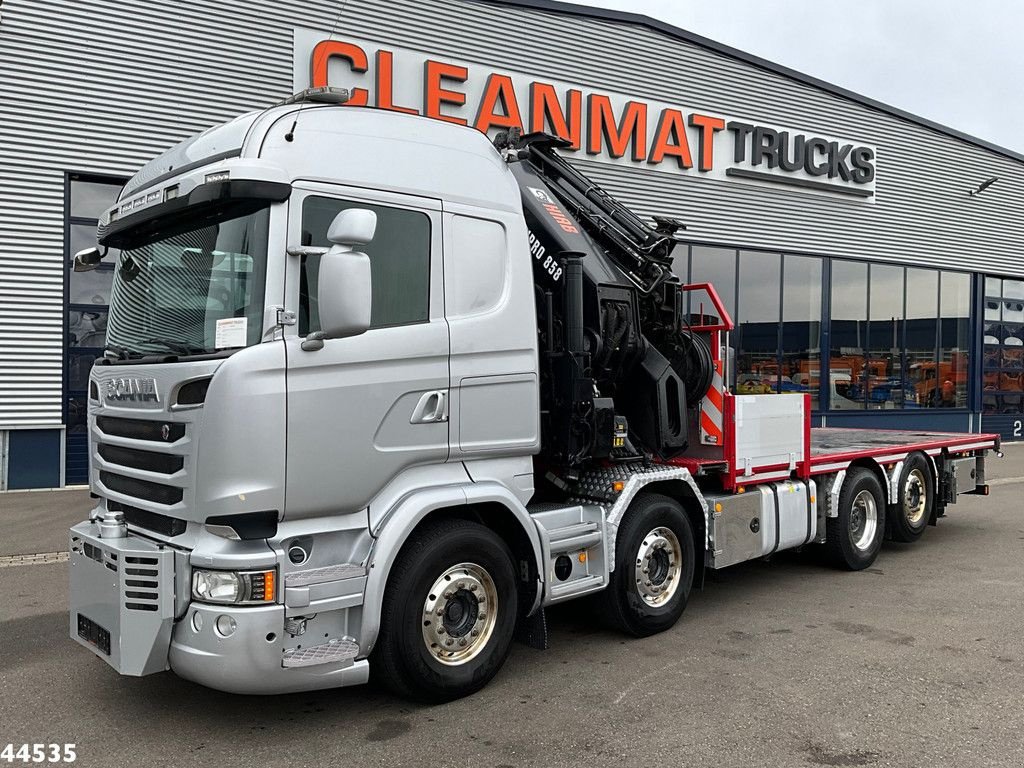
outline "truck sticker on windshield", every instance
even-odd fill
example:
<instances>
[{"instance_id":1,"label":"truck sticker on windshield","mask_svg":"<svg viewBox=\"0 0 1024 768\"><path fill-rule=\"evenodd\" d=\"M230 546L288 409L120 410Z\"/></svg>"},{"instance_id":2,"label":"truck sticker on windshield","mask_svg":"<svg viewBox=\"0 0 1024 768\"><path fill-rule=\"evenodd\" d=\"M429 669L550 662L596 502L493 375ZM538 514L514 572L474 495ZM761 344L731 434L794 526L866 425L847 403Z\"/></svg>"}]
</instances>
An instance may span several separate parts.
<instances>
[{"instance_id":1,"label":"truck sticker on windshield","mask_svg":"<svg viewBox=\"0 0 1024 768\"><path fill-rule=\"evenodd\" d=\"M215 347L221 349L247 346L247 317L238 318L224 318L216 320Z\"/></svg>"}]
</instances>

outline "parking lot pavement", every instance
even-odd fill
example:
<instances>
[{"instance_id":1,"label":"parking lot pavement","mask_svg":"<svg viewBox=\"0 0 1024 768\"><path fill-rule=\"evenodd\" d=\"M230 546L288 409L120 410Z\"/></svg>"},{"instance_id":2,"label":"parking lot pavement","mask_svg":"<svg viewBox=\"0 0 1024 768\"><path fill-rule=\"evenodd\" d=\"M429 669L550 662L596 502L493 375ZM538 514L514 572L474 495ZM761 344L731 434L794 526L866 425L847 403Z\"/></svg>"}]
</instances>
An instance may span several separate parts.
<instances>
[{"instance_id":1,"label":"parking lot pavement","mask_svg":"<svg viewBox=\"0 0 1024 768\"><path fill-rule=\"evenodd\" d=\"M55 491L0 493L0 556L46 553L66 550L68 543L67 528L85 519L95 503L84 488Z\"/></svg>"},{"instance_id":2,"label":"parking lot pavement","mask_svg":"<svg viewBox=\"0 0 1024 768\"><path fill-rule=\"evenodd\" d=\"M874 567L856 574L825 569L807 555L789 555L716 572L674 629L652 638L632 640L596 627L585 610L570 605L550 613L552 648L544 653L517 645L498 679L476 696L436 708L412 705L369 687L276 697L245 698L209 691L165 673L140 679L119 678L102 662L67 638L67 568L64 563L0 568L0 743L75 743L81 766L291 765L568 766L588 765L855 766L1024 766L1024 513L1019 500L1024 484L995 484L990 498L966 497L915 546L887 545ZM1004 478L1024 476L1024 451L1014 448L996 474Z\"/></svg>"}]
</instances>

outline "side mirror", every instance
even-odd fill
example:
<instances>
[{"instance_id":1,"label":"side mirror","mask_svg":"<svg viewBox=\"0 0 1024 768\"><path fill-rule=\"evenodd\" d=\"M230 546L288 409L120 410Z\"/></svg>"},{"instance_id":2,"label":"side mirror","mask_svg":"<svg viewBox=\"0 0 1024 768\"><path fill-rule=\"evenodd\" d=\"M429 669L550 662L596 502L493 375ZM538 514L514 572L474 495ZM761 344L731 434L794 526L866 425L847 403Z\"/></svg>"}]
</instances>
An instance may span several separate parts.
<instances>
[{"instance_id":1,"label":"side mirror","mask_svg":"<svg viewBox=\"0 0 1024 768\"><path fill-rule=\"evenodd\" d=\"M92 247L80 251L75 254L73 262L73 270L76 272L85 272L95 270L106 255L107 251L106 249L102 252L96 247Z\"/></svg>"},{"instance_id":2,"label":"side mirror","mask_svg":"<svg viewBox=\"0 0 1024 768\"><path fill-rule=\"evenodd\" d=\"M344 338L362 334L369 328L371 313L371 270L369 257L364 253L354 250L353 246L366 244L372 241L376 226L376 213L365 209L349 209L337 214L328 231L328 240L334 244L321 258L318 281L318 306L323 338Z\"/></svg>"},{"instance_id":3,"label":"side mirror","mask_svg":"<svg viewBox=\"0 0 1024 768\"><path fill-rule=\"evenodd\" d=\"M332 222L328 230L327 239L333 244L343 246L356 246L368 244L372 241L375 235L377 217L375 212L365 209L348 209L339 213Z\"/></svg>"}]
</instances>

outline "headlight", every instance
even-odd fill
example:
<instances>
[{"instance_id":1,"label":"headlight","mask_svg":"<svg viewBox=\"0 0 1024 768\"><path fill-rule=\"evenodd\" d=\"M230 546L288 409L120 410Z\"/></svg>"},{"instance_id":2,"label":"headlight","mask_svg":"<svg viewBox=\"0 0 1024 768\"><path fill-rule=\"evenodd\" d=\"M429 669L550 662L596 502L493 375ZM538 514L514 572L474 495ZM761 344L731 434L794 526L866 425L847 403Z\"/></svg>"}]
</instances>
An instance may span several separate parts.
<instances>
[{"instance_id":1,"label":"headlight","mask_svg":"<svg viewBox=\"0 0 1024 768\"><path fill-rule=\"evenodd\" d=\"M262 604L273 602L275 597L275 570L257 571L222 571L194 569L192 577L192 595L195 600L212 603L225 604Z\"/></svg>"}]
</instances>

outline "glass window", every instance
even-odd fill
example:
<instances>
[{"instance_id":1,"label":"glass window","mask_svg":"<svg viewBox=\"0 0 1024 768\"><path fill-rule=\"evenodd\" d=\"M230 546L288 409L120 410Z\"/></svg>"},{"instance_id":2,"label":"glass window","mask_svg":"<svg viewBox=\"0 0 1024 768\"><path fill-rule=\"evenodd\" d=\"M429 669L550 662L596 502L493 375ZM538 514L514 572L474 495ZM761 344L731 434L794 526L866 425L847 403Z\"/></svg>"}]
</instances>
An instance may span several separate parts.
<instances>
[{"instance_id":1,"label":"glass window","mask_svg":"<svg viewBox=\"0 0 1024 768\"><path fill-rule=\"evenodd\" d=\"M690 283L711 283L714 287L727 311L735 318L736 250L702 246L693 246L691 250L691 268ZM700 292L690 292L693 302L703 301ZM698 307L691 305L691 315L700 311Z\"/></svg>"},{"instance_id":2,"label":"glass window","mask_svg":"<svg viewBox=\"0 0 1024 768\"><path fill-rule=\"evenodd\" d=\"M983 340L982 407L985 413L1006 413L1019 414L1024 412L1024 281L987 277L985 281ZM946 340L955 329L943 320L944 354ZM945 274L943 287L946 291Z\"/></svg>"},{"instance_id":3,"label":"glass window","mask_svg":"<svg viewBox=\"0 0 1024 768\"><path fill-rule=\"evenodd\" d=\"M940 283L940 343L938 369L937 406L966 408L968 392L968 359L970 344L971 279L968 273L942 272ZM1021 322L1007 322L1006 300L1003 308L1004 346L1010 345L1010 338L1015 338L1017 347L1024 345L1022 340L1010 332L1018 333L1024 322L1024 299L1012 300L1008 303L1014 303L1014 312L1019 312ZM1000 376L1000 390L1024 391L1024 376L1003 371Z\"/></svg>"},{"instance_id":4,"label":"glass window","mask_svg":"<svg viewBox=\"0 0 1024 768\"><path fill-rule=\"evenodd\" d=\"M372 293L371 328L428 321L428 311L430 263L430 218L421 212L322 197L310 197L303 203L302 244L309 246L328 247L327 234L329 226L340 211L351 208L369 209L377 213L377 226L374 240L361 248L369 257L371 265ZM317 279L320 256L303 257L301 270L299 335L304 336L320 327L317 306Z\"/></svg>"},{"instance_id":5,"label":"glass window","mask_svg":"<svg viewBox=\"0 0 1024 768\"><path fill-rule=\"evenodd\" d=\"M98 219L105 210L113 205L123 185L117 184L72 180L70 187L70 216L77 218Z\"/></svg>"},{"instance_id":6,"label":"glass window","mask_svg":"<svg viewBox=\"0 0 1024 768\"><path fill-rule=\"evenodd\" d=\"M864 352L866 343L867 321L868 269L867 264L833 259L831 266L831 335L829 355L830 376L828 407L834 410L860 409L864 407L865 393L862 383L865 366Z\"/></svg>"},{"instance_id":7,"label":"glass window","mask_svg":"<svg viewBox=\"0 0 1024 768\"><path fill-rule=\"evenodd\" d=\"M75 348L93 348L102 349L105 344L107 317L106 307L101 307L96 310L73 309L69 310L68 336L68 346Z\"/></svg>"},{"instance_id":8,"label":"glass window","mask_svg":"<svg viewBox=\"0 0 1024 768\"><path fill-rule=\"evenodd\" d=\"M908 387L906 400L908 407L930 407L935 404L938 301L938 270L908 268L906 275L906 349L905 353Z\"/></svg>"},{"instance_id":9,"label":"glass window","mask_svg":"<svg viewBox=\"0 0 1024 768\"><path fill-rule=\"evenodd\" d=\"M66 398L67 408L67 414L66 427L68 434L81 434L84 436L88 431L88 418L87 398L83 395L71 396Z\"/></svg>"},{"instance_id":10,"label":"glass window","mask_svg":"<svg viewBox=\"0 0 1024 768\"><path fill-rule=\"evenodd\" d=\"M73 392L87 392L90 371L98 355L94 350L87 351L69 350L68 355L68 373L67 390Z\"/></svg>"},{"instance_id":11,"label":"glass window","mask_svg":"<svg viewBox=\"0 0 1024 768\"><path fill-rule=\"evenodd\" d=\"M861 382L866 396L867 408L872 409L902 408L904 404L903 358L904 314L904 268L890 265L872 264L869 268L870 289L868 343L868 352Z\"/></svg>"},{"instance_id":12,"label":"glass window","mask_svg":"<svg viewBox=\"0 0 1024 768\"><path fill-rule=\"evenodd\" d=\"M822 260L818 258L786 255L783 262L782 331L782 391L811 392L813 410L819 409L820 346Z\"/></svg>"},{"instance_id":13,"label":"glass window","mask_svg":"<svg viewBox=\"0 0 1024 768\"><path fill-rule=\"evenodd\" d=\"M681 244L675 247L672 256L672 269L674 273L684 284L689 282L689 247L685 245Z\"/></svg>"},{"instance_id":14,"label":"glass window","mask_svg":"<svg viewBox=\"0 0 1024 768\"><path fill-rule=\"evenodd\" d=\"M69 304L94 305L104 307L109 304L113 278L114 273L112 269L98 269L86 272L70 271Z\"/></svg>"},{"instance_id":15,"label":"glass window","mask_svg":"<svg viewBox=\"0 0 1024 768\"><path fill-rule=\"evenodd\" d=\"M257 344L263 335L265 275L268 243L269 205L240 216L238 207L229 207L189 224L191 228L122 252L116 268L110 308L109 341L125 355L162 353L197 354ZM94 275L98 272L71 274Z\"/></svg>"},{"instance_id":16,"label":"glass window","mask_svg":"<svg viewBox=\"0 0 1024 768\"><path fill-rule=\"evenodd\" d=\"M779 387L779 334L781 279L781 254L741 251L739 255L739 281L736 345L737 349L735 391L744 394L755 394L777 392Z\"/></svg>"}]
</instances>

